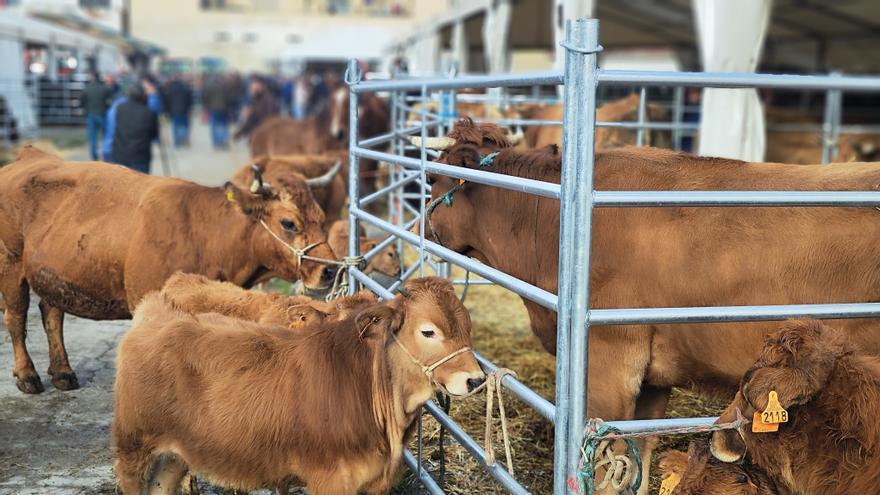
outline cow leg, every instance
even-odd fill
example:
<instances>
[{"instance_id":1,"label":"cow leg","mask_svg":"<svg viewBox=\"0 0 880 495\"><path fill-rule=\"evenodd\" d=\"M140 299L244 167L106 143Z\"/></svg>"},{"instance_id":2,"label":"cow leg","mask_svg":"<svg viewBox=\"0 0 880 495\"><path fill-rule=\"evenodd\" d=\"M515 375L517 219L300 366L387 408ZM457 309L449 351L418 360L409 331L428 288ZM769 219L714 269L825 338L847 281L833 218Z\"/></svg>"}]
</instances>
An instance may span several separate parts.
<instances>
[{"instance_id":1,"label":"cow leg","mask_svg":"<svg viewBox=\"0 0 880 495\"><path fill-rule=\"evenodd\" d=\"M651 353L651 333L647 327L622 326L614 327L591 327L589 346L588 417L606 420L631 420L637 416L637 404L653 404L654 409L659 408L661 394L654 395L650 394L640 401L641 393L650 391L643 384ZM647 494L650 461L643 466L643 481L638 494ZM625 445L622 441L615 444L615 451L625 452ZM604 476L604 470L597 470L596 479L601 480ZM636 443L641 451L647 450L644 442L640 441ZM603 494L616 493L610 487Z\"/></svg>"},{"instance_id":2,"label":"cow leg","mask_svg":"<svg viewBox=\"0 0 880 495\"><path fill-rule=\"evenodd\" d=\"M142 495L144 482L147 478L154 458L150 449L143 445L142 440L132 439L118 443L116 449L116 460L114 468L118 488L122 495ZM120 435L114 433L114 437L119 438Z\"/></svg>"},{"instance_id":3,"label":"cow leg","mask_svg":"<svg viewBox=\"0 0 880 495\"><path fill-rule=\"evenodd\" d=\"M322 473L317 476L308 484L307 488L309 495L356 495L358 487L349 473L331 472L327 473Z\"/></svg>"},{"instance_id":4,"label":"cow leg","mask_svg":"<svg viewBox=\"0 0 880 495\"><path fill-rule=\"evenodd\" d=\"M27 312L29 305L29 286L23 278L15 277L11 279L0 280L0 291L3 295L5 301L4 322L10 335L13 347L14 357L14 363L13 374L16 379L16 385L19 390L28 394L35 394L43 392L44 388L26 347L26 326Z\"/></svg>"},{"instance_id":5,"label":"cow leg","mask_svg":"<svg viewBox=\"0 0 880 495\"><path fill-rule=\"evenodd\" d=\"M656 387L648 385L643 385L639 396L636 403L635 419L650 419L663 418L665 415L672 388L666 387ZM659 437L650 437L637 442L642 462L642 484L637 495L647 495L648 491L651 461L653 452L659 442Z\"/></svg>"},{"instance_id":6,"label":"cow leg","mask_svg":"<svg viewBox=\"0 0 880 495\"><path fill-rule=\"evenodd\" d=\"M160 458L148 485L148 495L174 495L188 471L187 465L174 455L165 455Z\"/></svg>"},{"instance_id":7,"label":"cow leg","mask_svg":"<svg viewBox=\"0 0 880 495\"><path fill-rule=\"evenodd\" d=\"M49 347L50 365L47 372L52 376L52 383L58 390L73 390L79 388L78 380L69 363L63 337L63 329L64 313L59 309L41 300L39 304L44 329L46 333Z\"/></svg>"}]
</instances>

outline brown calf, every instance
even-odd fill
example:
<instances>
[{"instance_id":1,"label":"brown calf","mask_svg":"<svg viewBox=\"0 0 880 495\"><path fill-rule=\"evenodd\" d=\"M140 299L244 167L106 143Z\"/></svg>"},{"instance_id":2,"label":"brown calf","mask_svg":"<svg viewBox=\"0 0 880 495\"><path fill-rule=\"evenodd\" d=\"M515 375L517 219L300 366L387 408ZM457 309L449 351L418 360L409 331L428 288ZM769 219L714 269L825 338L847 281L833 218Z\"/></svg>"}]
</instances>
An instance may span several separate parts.
<instances>
[{"instance_id":1,"label":"brown calf","mask_svg":"<svg viewBox=\"0 0 880 495\"><path fill-rule=\"evenodd\" d=\"M858 353L843 333L814 320L787 321L779 331L768 337L758 360L745 374L736 397L718 421L731 421L738 408L747 419L767 407L770 391L776 391L781 406L788 411L788 421L780 424L777 432L755 434L747 427L738 432L729 430L713 433L711 445L713 455L724 462L739 462L746 458L767 472L777 483L796 493L825 493L854 494L875 493L880 483L880 425L876 412L880 404L880 359Z\"/></svg>"},{"instance_id":2,"label":"brown calf","mask_svg":"<svg viewBox=\"0 0 880 495\"><path fill-rule=\"evenodd\" d=\"M751 464L732 464L724 463L712 457L707 442L690 442L687 453L673 450L662 453L659 463L660 471L665 483L666 477L675 476L680 479L672 492L660 491L660 495L788 495L787 491L779 488L763 471Z\"/></svg>"},{"instance_id":3,"label":"brown calf","mask_svg":"<svg viewBox=\"0 0 880 495\"><path fill-rule=\"evenodd\" d=\"M201 275L178 272L168 279L161 292L168 302L176 308L193 314L214 313L267 325L278 325L296 329L322 322L329 317L334 320L341 320L351 317L356 311L376 302L375 296L367 290L350 297L338 299L331 302L316 301L305 296L291 296L245 290L230 283L214 281Z\"/></svg>"},{"instance_id":4,"label":"brown calf","mask_svg":"<svg viewBox=\"0 0 880 495\"><path fill-rule=\"evenodd\" d=\"M264 326L216 314L192 315L175 309L160 293L148 296L136 310L132 329L121 342L117 363L113 436L116 453L116 476L123 494L139 494L147 482L155 493L173 493L187 469L219 484L243 489L285 485L292 477L303 481L313 495L388 492L400 463L407 430L421 407L438 390L462 396L480 385L485 378L469 349L471 321L448 280L424 278L407 283L407 296L368 306L355 317L291 332L279 327Z\"/></svg>"}]
</instances>

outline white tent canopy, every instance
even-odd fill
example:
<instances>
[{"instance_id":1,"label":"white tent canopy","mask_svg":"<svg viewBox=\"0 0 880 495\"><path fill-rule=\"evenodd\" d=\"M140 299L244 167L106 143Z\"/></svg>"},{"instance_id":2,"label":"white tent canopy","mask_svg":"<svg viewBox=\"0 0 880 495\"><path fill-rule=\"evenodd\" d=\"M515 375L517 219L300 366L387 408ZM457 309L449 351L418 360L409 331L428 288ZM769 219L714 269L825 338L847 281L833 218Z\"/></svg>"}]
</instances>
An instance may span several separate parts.
<instances>
[{"instance_id":1,"label":"white tent canopy","mask_svg":"<svg viewBox=\"0 0 880 495\"><path fill-rule=\"evenodd\" d=\"M755 72L767 29L771 9L771 0L740 0L736 3L714 0L693 0L703 70L710 72ZM703 91L701 113L699 154L753 161L763 161L765 148L765 129L763 113L757 92L753 89L716 89L710 88Z\"/></svg>"}]
</instances>

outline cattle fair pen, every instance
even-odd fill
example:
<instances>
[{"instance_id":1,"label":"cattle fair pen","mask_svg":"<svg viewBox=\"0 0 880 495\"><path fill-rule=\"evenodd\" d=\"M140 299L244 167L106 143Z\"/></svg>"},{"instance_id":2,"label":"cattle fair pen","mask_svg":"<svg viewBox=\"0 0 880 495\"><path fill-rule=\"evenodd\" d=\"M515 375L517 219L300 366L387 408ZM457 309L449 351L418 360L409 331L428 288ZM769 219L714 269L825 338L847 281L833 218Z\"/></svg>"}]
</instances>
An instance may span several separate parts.
<instances>
[{"instance_id":1,"label":"cattle fair pen","mask_svg":"<svg viewBox=\"0 0 880 495\"><path fill-rule=\"evenodd\" d=\"M852 318L880 316L880 303L609 309L589 309L589 290L591 223L593 208L644 207L707 207L740 206L761 207L880 206L880 192L714 191L596 191L593 186L595 127L615 125L638 130L637 142L641 145L643 129L661 128L680 132L682 123L652 124L644 122L645 94L642 90L638 122L612 124L595 122L597 85L647 86L688 87L801 89L826 92L823 163L833 156L834 141L840 132L841 94L845 92L880 92L880 77L774 75L746 73L716 73L600 70L597 66L599 20L594 19L582 19L566 22L565 71L516 75L462 76L362 81L356 61L351 62L345 78L350 87L349 257L359 257L359 222L366 222L390 235L387 240L363 256L368 260L391 242L405 243L419 249L418 262L404 272L400 279L422 272L428 263L444 276L449 274L447 262L557 312L556 398L552 403L512 376L503 377L501 385L555 425L554 495L577 493L568 480L578 474L585 425L588 335L593 325L692 323L783 320L791 317ZM426 173L441 175L560 200L559 283L556 295L425 239L424 200L417 210L403 200L408 197L424 198ZM435 91L454 105L456 89L525 87L563 85L564 105L561 185L448 165L428 160L436 155L424 147L428 130L450 127L452 118L428 111L424 104ZM433 400L424 407L510 494L530 493L498 463L488 464L482 447L450 418ZM373 92L390 93L393 131L385 135L358 137L358 94ZM717 418L681 418L606 422L623 433L647 432L709 426ZM376 159L390 165L390 185L363 199L359 193L358 163L360 159ZM420 453L405 452L405 461L429 493L442 494L442 488L421 465ZM363 285L385 299L394 295L354 267L349 268L349 290L353 292ZM382 219L361 208L383 196L402 205ZM421 121L412 125L405 118L407 92L421 92ZM417 134L423 137L418 159L402 155L413 148L406 139ZM416 183L422 185L417 194L403 192L405 186ZM501 120L499 124L534 125L534 121ZM488 371L494 371L495 365L478 355L481 365ZM390 152L371 149L390 144ZM409 230L414 224L420 224L419 235ZM537 125L559 125L551 120ZM431 262L431 255L443 261Z\"/></svg>"}]
</instances>

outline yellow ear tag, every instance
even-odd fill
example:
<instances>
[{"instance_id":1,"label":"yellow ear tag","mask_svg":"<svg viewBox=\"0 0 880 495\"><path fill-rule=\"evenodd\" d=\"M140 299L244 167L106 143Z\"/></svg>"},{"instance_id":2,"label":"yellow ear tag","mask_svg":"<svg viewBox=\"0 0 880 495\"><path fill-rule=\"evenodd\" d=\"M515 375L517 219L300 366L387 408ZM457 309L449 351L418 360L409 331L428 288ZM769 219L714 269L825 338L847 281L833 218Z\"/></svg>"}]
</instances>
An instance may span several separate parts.
<instances>
[{"instance_id":1,"label":"yellow ear tag","mask_svg":"<svg viewBox=\"0 0 880 495\"><path fill-rule=\"evenodd\" d=\"M660 486L659 490L658 495L671 495L681 479L681 476L677 473L673 472L663 479Z\"/></svg>"},{"instance_id":2,"label":"yellow ear tag","mask_svg":"<svg viewBox=\"0 0 880 495\"><path fill-rule=\"evenodd\" d=\"M755 411L752 422L752 427L751 431L754 433L763 433L776 432L779 428L779 424L777 423L768 424L763 422L762 417L762 413L759 411Z\"/></svg>"},{"instance_id":3,"label":"yellow ear tag","mask_svg":"<svg viewBox=\"0 0 880 495\"><path fill-rule=\"evenodd\" d=\"M788 422L788 413L781 405L778 399L777 391L770 391L769 394L767 406L761 415L762 422L766 424L775 424Z\"/></svg>"},{"instance_id":4,"label":"yellow ear tag","mask_svg":"<svg viewBox=\"0 0 880 495\"><path fill-rule=\"evenodd\" d=\"M232 190L227 189L226 193L226 197L229 202L236 203L236 200L234 194Z\"/></svg>"}]
</instances>

